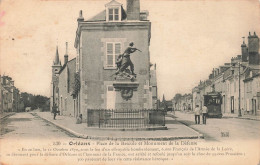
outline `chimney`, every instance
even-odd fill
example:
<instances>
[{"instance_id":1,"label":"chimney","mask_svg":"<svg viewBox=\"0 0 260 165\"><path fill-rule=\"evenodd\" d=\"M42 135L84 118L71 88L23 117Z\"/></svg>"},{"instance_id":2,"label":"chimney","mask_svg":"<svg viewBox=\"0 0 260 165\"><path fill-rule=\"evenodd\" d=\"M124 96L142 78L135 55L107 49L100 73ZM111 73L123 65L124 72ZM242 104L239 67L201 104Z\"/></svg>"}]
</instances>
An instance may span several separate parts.
<instances>
[{"instance_id":1,"label":"chimney","mask_svg":"<svg viewBox=\"0 0 260 165\"><path fill-rule=\"evenodd\" d=\"M68 61L68 42L66 42L66 54L64 56L64 65L66 65Z\"/></svg>"},{"instance_id":2,"label":"chimney","mask_svg":"<svg viewBox=\"0 0 260 165\"><path fill-rule=\"evenodd\" d=\"M249 64L256 64L256 65L260 64L259 49L259 39L257 35L256 35L254 31L254 35L251 35L251 33L248 37L248 50Z\"/></svg>"},{"instance_id":3,"label":"chimney","mask_svg":"<svg viewBox=\"0 0 260 165\"><path fill-rule=\"evenodd\" d=\"M84 16L83 18L82 10L80 10L79 13L79 17L77 19L78 22L84 21Z\"/></svg>"},{"instance_id":4,"label":"chimney","mask_svg":"<svg viewBox=\"0 0 260 165\"><path fill-rule=\"evenodd\" d=\"M127 20L140 20L140 0L127 0Z\"/></svg>"},{"instance_id":5,"label":"chimney","mask_svg":"<svg viewBox=\"0 0 260 165\"><path fill-rule=\"evenodd\" d=\"M248 60L248 49L245 43L245 37L241 37L243 38L243 44L241 44L241 48L242 58L242 62L247 62Z\"/></svg>"}]
</instances>

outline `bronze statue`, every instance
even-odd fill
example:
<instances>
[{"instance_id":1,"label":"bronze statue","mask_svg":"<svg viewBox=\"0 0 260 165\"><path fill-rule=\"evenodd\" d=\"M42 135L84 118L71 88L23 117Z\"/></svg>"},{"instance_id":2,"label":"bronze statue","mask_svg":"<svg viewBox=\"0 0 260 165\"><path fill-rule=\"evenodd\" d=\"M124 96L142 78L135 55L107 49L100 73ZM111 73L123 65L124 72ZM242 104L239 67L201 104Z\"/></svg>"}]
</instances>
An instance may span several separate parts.
<instances>
[{"instance_id":1,"label":"bronze statue","mask_svg":"<svg viewBox=\"0 0 260 165\"><path fill-rule=\"evenodd\" d=\"M116 75L125 71L128 67L129 66L130 66L131 74L135 76L136 74L134 72L134 65L131 60L130 57L131 53L133 53L137 50L141 52L139 49L133 47L134 45L134 44L132 41L129 45L129 46L124 52L124 53L117 58L117 63L116 61L117 66L117 70L115 74L116 74Z\"/></svg>"}]
</instances>

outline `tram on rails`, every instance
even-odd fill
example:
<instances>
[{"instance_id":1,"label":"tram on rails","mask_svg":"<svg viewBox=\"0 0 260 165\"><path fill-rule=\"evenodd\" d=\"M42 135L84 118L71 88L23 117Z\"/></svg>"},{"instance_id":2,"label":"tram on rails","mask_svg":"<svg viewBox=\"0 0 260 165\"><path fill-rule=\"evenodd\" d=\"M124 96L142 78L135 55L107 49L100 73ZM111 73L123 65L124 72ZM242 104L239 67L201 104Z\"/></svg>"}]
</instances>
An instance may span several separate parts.
<instances>
[{"instance_id":1,"label":"tram on rails","mask_svg":"<svg viewBox=\"0 0 260 165\"><path fill-rule=\"evenodd\" d=\"M211 92L206 95L204 95L204 104L208 109L208 117L216 117L221 118L222 116L221 106L222 102L222 97L220 93L216 92Z\"/></svg>"}]
</instances>

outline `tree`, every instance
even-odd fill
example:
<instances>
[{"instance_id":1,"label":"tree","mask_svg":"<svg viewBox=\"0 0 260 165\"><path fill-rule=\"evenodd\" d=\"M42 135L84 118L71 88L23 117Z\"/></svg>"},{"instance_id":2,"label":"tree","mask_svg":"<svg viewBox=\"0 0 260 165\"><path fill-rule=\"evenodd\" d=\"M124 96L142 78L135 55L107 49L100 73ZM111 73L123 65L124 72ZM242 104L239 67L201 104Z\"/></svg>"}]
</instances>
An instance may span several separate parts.
<instances>
[{"instance_id":1,"label":"tree","mask_svg":"<svg viewBox=\"0 0 260 165\"><path fill-rule=\"evenodd\" d=\"M39 108L43 110L44 111L50 110L49 109L49 103L50 105L49 99L48 97L40 95L33 95L26 92L22 93L21 94L21 98L24 103L25 107L31 107L33 109L37 109Z\"/></svg>"}]
</instances>

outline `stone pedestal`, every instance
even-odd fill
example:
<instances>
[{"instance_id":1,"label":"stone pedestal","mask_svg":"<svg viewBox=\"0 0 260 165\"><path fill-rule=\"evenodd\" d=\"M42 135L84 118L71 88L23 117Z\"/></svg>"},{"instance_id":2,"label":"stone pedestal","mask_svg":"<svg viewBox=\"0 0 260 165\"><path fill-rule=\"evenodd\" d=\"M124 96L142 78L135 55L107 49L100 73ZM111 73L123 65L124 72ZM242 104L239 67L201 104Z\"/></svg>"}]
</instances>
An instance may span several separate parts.
<instances>
[{"instance_id":1,"label":"stone pedestal","mask_svg":"<svg viewBox=\"0 0 260 165\"><path fill-rule=\"evenodd\" d=\"M113 84L114 87L116 92L115 105L115 109L141 109L141 107L139 105L137 87L138 89L139 83L137 82L135 82L128 79L117 79Z\"/></svg>"}]
</instances>

